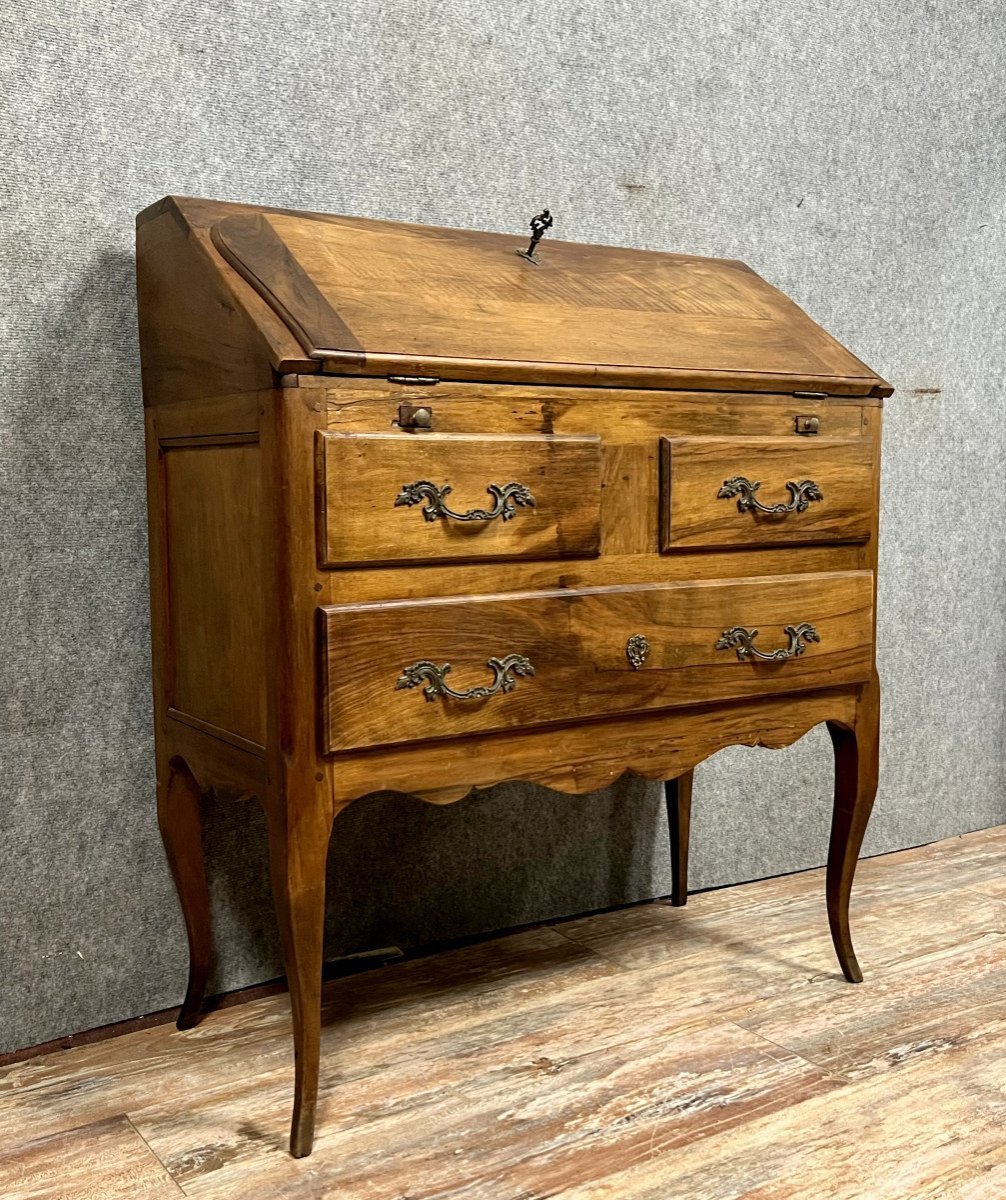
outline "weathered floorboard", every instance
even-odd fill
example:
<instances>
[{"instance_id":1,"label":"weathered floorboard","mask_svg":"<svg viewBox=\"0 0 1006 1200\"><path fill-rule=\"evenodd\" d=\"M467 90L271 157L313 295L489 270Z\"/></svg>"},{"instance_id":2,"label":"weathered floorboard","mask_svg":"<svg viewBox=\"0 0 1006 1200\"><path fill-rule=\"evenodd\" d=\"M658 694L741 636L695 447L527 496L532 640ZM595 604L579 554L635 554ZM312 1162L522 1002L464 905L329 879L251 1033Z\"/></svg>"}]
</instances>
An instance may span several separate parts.
<instances>
[{"instance_id":1,"label":"weathered floorboard","mask_svg":"<svg viewBox=\"0 0 1006 1200\"><path fill-rule=\"evenodd\" d=\"M204 1097L246 1084L251 1077L276 1076L288 1092L290 1014L284 995L227 1008L182 1034L167 1025L17 1064L0 1070L0 1146L141 1108L155 1098L159 1103L188 1112L193 1091ZM619 968L547 928L538 928L339 981L326 988L325 1054L336 1069L341 1047L356 1029L373 1029L376 1037L393 1044L397 1038L438 1037L470 1022L484 1022L498 1012L503 1020L525 1006L554 1002L566 987L619 974Z\"/></svg>"},{"instance_id":2,"label":"weathered floorboard","mask_svg":"<svg viewBox=\"0 0 1006 1200\"><path fill-rule=\"evenodd\" d=\"M125 1115L24 1142L15 1148L0 1153L0 1194L7 1200L177 1200L183 1193L142 1140Z\"/></svg>"},{"instance_id":3,"label":"weathered floorboard","mask_svg":"<svg viewBox=\"0 0 1006 1200\"><path fill-rule=\"evenodd\" d=\"M1006 1005L1000 984L1006 967L1006 833L1005 827L863 862L852 917L867 980L852 988L836 972L822 902L823 872L815 871L694 896L683 910L661 901L555 923L337 980L326 987L318 1138L311 1158L295 1161L285 1153L291 1060L285 997L273 996L212 1014L185 1034L164 1025L0 1069L0 1194L13 1200L188 1196L249 1200L544 1200L1000 1200L1006 1192Z\"/></svg>"}]
</instances>

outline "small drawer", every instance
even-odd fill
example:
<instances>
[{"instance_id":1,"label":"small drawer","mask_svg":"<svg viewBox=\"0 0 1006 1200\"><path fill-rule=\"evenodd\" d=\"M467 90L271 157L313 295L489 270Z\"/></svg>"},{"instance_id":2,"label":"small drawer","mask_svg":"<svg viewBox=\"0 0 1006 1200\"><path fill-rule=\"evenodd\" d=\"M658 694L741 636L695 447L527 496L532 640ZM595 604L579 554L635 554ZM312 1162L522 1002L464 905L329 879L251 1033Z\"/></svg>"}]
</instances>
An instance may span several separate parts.
<instances>
[{"instance_id":1,"label":"small drawer","mask_svg":"<svg viewBox=\"0 0 1006 1200\"><path fill-rule=\"evenodd\" d=\"M324 753L586 719L607 714L652 710L858 683L869 679L873 655L873 575L869 570L363 604L320 608Z\"/></svg>"},{"instance_id":2,"label":"small drawer","mask_svg":"<svg viewBox=\"0 0 1006 1200\"><path fill-rule=\"evenodd\" d=\"M661 438L661 547L662 551L740 545L755 546L868 540L875 506L873 446L871 439Z\"/></svg>"},{"instance_id":3,"label":"small drawer","mask_svg":"<svg viewBox=\"0 0 1006 1200\"><path fill-rule=\"evenodd\" d=\"M497 559L595 557L600 549L601 446L599 437L423 434L369 434L324 432L318 435L318 536L320 565L328 567Z\"/></svg>"}]
</instances>

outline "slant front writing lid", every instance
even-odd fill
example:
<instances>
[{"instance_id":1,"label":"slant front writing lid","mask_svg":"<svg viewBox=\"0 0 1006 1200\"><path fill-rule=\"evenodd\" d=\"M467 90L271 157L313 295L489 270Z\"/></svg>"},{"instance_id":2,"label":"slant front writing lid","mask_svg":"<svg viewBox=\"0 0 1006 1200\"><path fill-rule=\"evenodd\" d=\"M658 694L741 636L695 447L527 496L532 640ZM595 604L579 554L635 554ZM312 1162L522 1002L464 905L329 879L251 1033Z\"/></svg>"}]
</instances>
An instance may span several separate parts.
<instances>
[{"instance_id":1,"label":"slant front writing lid","mask_svg":"<svg viewBox=\"0 0 1006 1200\"><path fill-rule=\"evenodd\" d=\"M756 390L800 389L817 380L823 392L887 395L885 383L781 294L740 262L557 241L550 236L539 246L536 265L516 253L528 241L522 231L509 235L178 200L180 212L208 229L216 252L270 303L311 357L326 370L382 374L397 369L461 378L479 378L478 364L493 365L480 377L683 386L732 386Z\"/></svg>"}]
</instances>

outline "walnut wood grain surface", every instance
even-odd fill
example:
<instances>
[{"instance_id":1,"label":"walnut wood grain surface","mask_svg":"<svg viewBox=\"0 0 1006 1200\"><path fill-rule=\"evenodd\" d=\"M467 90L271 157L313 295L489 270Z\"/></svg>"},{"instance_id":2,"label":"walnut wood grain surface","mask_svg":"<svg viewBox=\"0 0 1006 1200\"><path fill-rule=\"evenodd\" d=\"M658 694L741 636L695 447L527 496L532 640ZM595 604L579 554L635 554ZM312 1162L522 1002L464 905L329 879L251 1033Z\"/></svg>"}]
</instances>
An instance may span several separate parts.
<instances>
[{"instance_id":1,"label":"walnut wood grain surface","mask_svg":"<svg viewBox=\"0 0 1006 1200\"><path fill-rule=\"evenodd\" d=\"M711 556L702 549L659 554L661 493L659 453L661 438L713 433L731 438L788 440L812 456L814 441L793 435L795 416L803 409L816 416L831 439L869 444L848 453L877 461L879 421L872 406L771 397L628 392L623 390L440 384L430 388L348 379L324 385L303 378L297 391L312 405L322 404L328 431L349 434L393 427L402 401L431 406L436 432L405 435L418 445L441 434L546 435L576 436L589 428L601 438L600 557L564 559L560 565L518 558L506 566L506 590L526 590L793 572L873 567L875 548L868 544L798 544L799 558L790 557L786 544L753 549L748 541L721 548L727 552ZM328 604L429 595L479 594L500 590L500 570L495 563L454 564L442 561L420 569L372 569L343 564L339 570L318 572L319 602ZM523 510L507 530L490 535L500 539L515 537ZM561 501L575 511L579 498L571 486ZM724 521L737 509L722 501ZM750 529L753 521L747 516L739 528ZM367 552L361 543L354 552Z\"/></svg>"},{"instance_id":2,"label":"walnut wood grain surface","mask_svg":"<svg viewBox=\"0 0 1006 1200\"><path fill-rule=\"evenodd\" d=\"M165 199L137 223L137 292L144 400L146 406L169 406L226 394L246 393L273 386L273 367L282 361L288 370L314 370L317 366L305 355L292 331L272 307L227 264L212 245L208 227L195 228L176 201ZM163 303L166 297L185 297L182 303Z\"/></svg>"},{"instance_id":3,"label":"walnut wood grain surface","mask_svg":"<svg viewBox=\"0 0 1006 1200\"><path fill-rule=\"evenodd\" d=\"M1006 967L1002 873L1006 826L861 863L856 915L861 950L872 962L871 980L854 990L837 979L818 898L821 870L691 896L687 909L649 903L533 929L335 981L324 992L322 1115L315 1154L300 1163L281 1153L288 1100L288 1013L281 995L219 1011L187 1034L163 1026L0 1068L0 1179L10 1200L95 1196L241 1198L495 1200L502 1196L560 1196L564 1200L915 1200L1000 1200L1006 1178L1001 1122L1006 1010L997 981Z\"/></svg>"},{"instance_id":4,"label":"walnut wood grain surface","mask_svg":"<svg viewBox=\"0 0 1006 1200\"><path fill-rule=\"evenodd\" d=\"M621 527L626 540L631 537L636 542L652 533L653 550L649 553L604 553L597 559L541 560L513 560L505 562L506 589L517 593L612 586L742 578L793 574L795 567L801 574L843 572L874 567L869 547L857 544L803 546L795 557L790 547L730 548L712 554L699 550L660 555L656 551L656 509L640 504ZM386 568L380 570L348 568L318 574L316 597L320 603L336 605L391 600L491 594L500 588L501 566L496 563L441 563L430 569ZM613 526L609 521L602 527L602 541L609 539ZM651 512L655 516L651 525L646 519ZM649 525L645 535L639 531Z\"/></svg>"},{"instance_id":5,"label":"walnut wood grain surface","mask_svg":"<svg viewBox=\"0 0 1006 1200\"><path fill-rule=\"evenodd\" d=\"M464 560L596 556L600 550L601 446L599 437L420 434L343 434L319 434L319 561L327 566ZM395 503L406 489L419 482L429 483L439 493L449 487L442 501L450 511L465 515L476 510L502 515L465 521L449 517L428 518L423 511L432 505L429 490L418 503ZM531 494L505 508L488 490L491 484L503 488L517 483Z\"/></svg>"},{"instance_id":6,"label":"walnut wood grain surface","mask_svg":"<svg viewBox=\"0 0 1006 1200\"><path fill-rule=\"evenodd\" d=\"M265 689L264 604L261 592L263 560L261 457L258 442L210 445L197 443L167 444L162 451L171 623L172 671L167 687L171 708L259 746L265 742Z\"/></svg>"},{"instance_id":7,"label":"walnut wood grain surface","mask_svg":"<svg viewBox=\"0 0 1006 1200\"><path fill-rule=\"evenodd\" d=\"M210 234L212 243L235 270L265 296L308 351L320 345L337 347L344 353L358 352L362 363L362 347L319 290L311 276L294 256L265 214L258 213L243 217L226 218L211 227Z\"/></svg>"},{"instance_id":8,"label":"walnut wood grain surface","mask_svg":"<svg viewBox=\"0 0 1006 1200\"><path fill-rule=\"evenodd\" d=\"M515 254L521 241L507 235L268 210L230 213L222 207L212 227L213 242L289 324L307 353L358 371L383 358L421 364L425 359L535 364L540 376L556 372L548 366L663 369L722 373L759 371L768 376L859 378L863 395L882 381L781 294L739 262L549 240L536 267Z\"/></svg>"},{"instance_id":9,"label":"walnut wood grain surface","mask_svg":"<svg viewBox=\"0 0 1006 1200\"><path fill-rule=\"evenodd\" d=\"M747 546L864 540L870 535L873 519L873 445L868 439L790 438L784 439L661 438L662 550L695 547ZM804 510L765 515L751 504L742 512L739 502L753 498L766 507L794 503L794 495L785 484L813 481L821 498L804 500ZM752 493L721 497L722 486L737 476L760 486Z\"/></svg>"},{"instance_id":10,"label":"walnut wood grain surface","mask_svg":"<svg viewBox=\"0 0 1006 1200\"><path fill-rule=\"evenodd\" d=\"M466 795L474 787L486 787L506 779L525 779L568 793L580 794L604 787L630 771L653 780L676 778L719 750L734 744L780 748L790 745L819 722L834 719L854 720L858 691L855 687L803 694L766 696L757 701L723 702L709 707L681 709L670 722L664 712L640 713L560 726L552 725L470 736L450 744L450 755L439 742L392 745L380 750L384 786L437 803L450 803ZM372 790L374 751L339 754L329 761L334 802L341 807Z\"/></svg>"},{"instance_id":11,"label":"walnut wood grain surface","mask_svg":"<svg viewBox=\"0 0 1006 1200\"><path fill-rule=\"evenodd\" d=\"M873 580L870 571L553 592L352 606L323 609L327 683L325 698L329 751L575 720L602 715L844 685L865 681L871 667ZM439 697L430 702L421 686L403 688L399 681L406 668L419 660L451 665L449 682L459 692L492 682L488 660L514 654L524 656L534 669L531 676L515 676L513 690L473 701ZM787 661L741 661L733 648L716 649L722 633L735 625L755 630L765 654L788 646L784 627L810 622L821 640ZM651 649L640 670L632 668L626 651L630 637L647 637Z\"/></svg>"},{"instance_id":12,"label":"walnut wood grain surface","mask_svg":"<svg viewBox=\"0 0 1006 1200\"><path fill-rule=\"evenodd\" d=\"M797 397L787 393L741 393L712 389L707 391L584 387L480 382L429 381L421 383L372 378L298 376L297 382L326 412L328 429L346 431L394 429L402 400L434 408L434 430L446 433L532 433L581 434L585 429L600 435L606 446L668 436L793 437L797 415L813 416L819 421L821 438L866 436L870 412L878 411L881 401L865 397ZM801 440L801 444L814 444L811 438Z\"/></svg>"}]
</instances>

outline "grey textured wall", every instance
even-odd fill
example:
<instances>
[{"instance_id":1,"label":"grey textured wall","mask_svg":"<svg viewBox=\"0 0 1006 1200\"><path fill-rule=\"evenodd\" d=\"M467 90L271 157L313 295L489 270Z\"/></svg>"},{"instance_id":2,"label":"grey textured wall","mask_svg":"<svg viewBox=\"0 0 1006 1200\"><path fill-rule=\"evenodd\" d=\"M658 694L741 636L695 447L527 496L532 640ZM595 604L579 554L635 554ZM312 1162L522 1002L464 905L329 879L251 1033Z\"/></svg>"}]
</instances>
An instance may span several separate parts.
<instances>
[{"instance_id":1,"label":"grey textured wall","mask_svg":"<svg viewBox=\"0 0 1006 1200\"><path fill-rule=\"evenodd\" d=\"M131 256L133 213L168 192L523 233L529 214L548 203L563 237L742 258L783 289L899 388L886 413L880 651L886 725L881 792L867 848L877 853L1006 819L1004 763L1004 366L1006 19L998 0L790 0L786 4L717 0L552 0L487 6L482 0L182 3L16 0L1 13L4 295L0 311L0 755L0 1052L178 1002L184 971L183 933L154 826L141 423ZM393 796L361 802L340 819L331 859L330 953L434 939L665 893L669 886L657 788L629 782L612 793L573 799L513 785L442 810ZM820 864L825 847L831 765L822 730L785 752L728 751L698 772L694 884L705 886ZM217 986L232 988L278 972L260 822L221 808L210 824L223 955Z\"/></svg>"}]
</instances>

